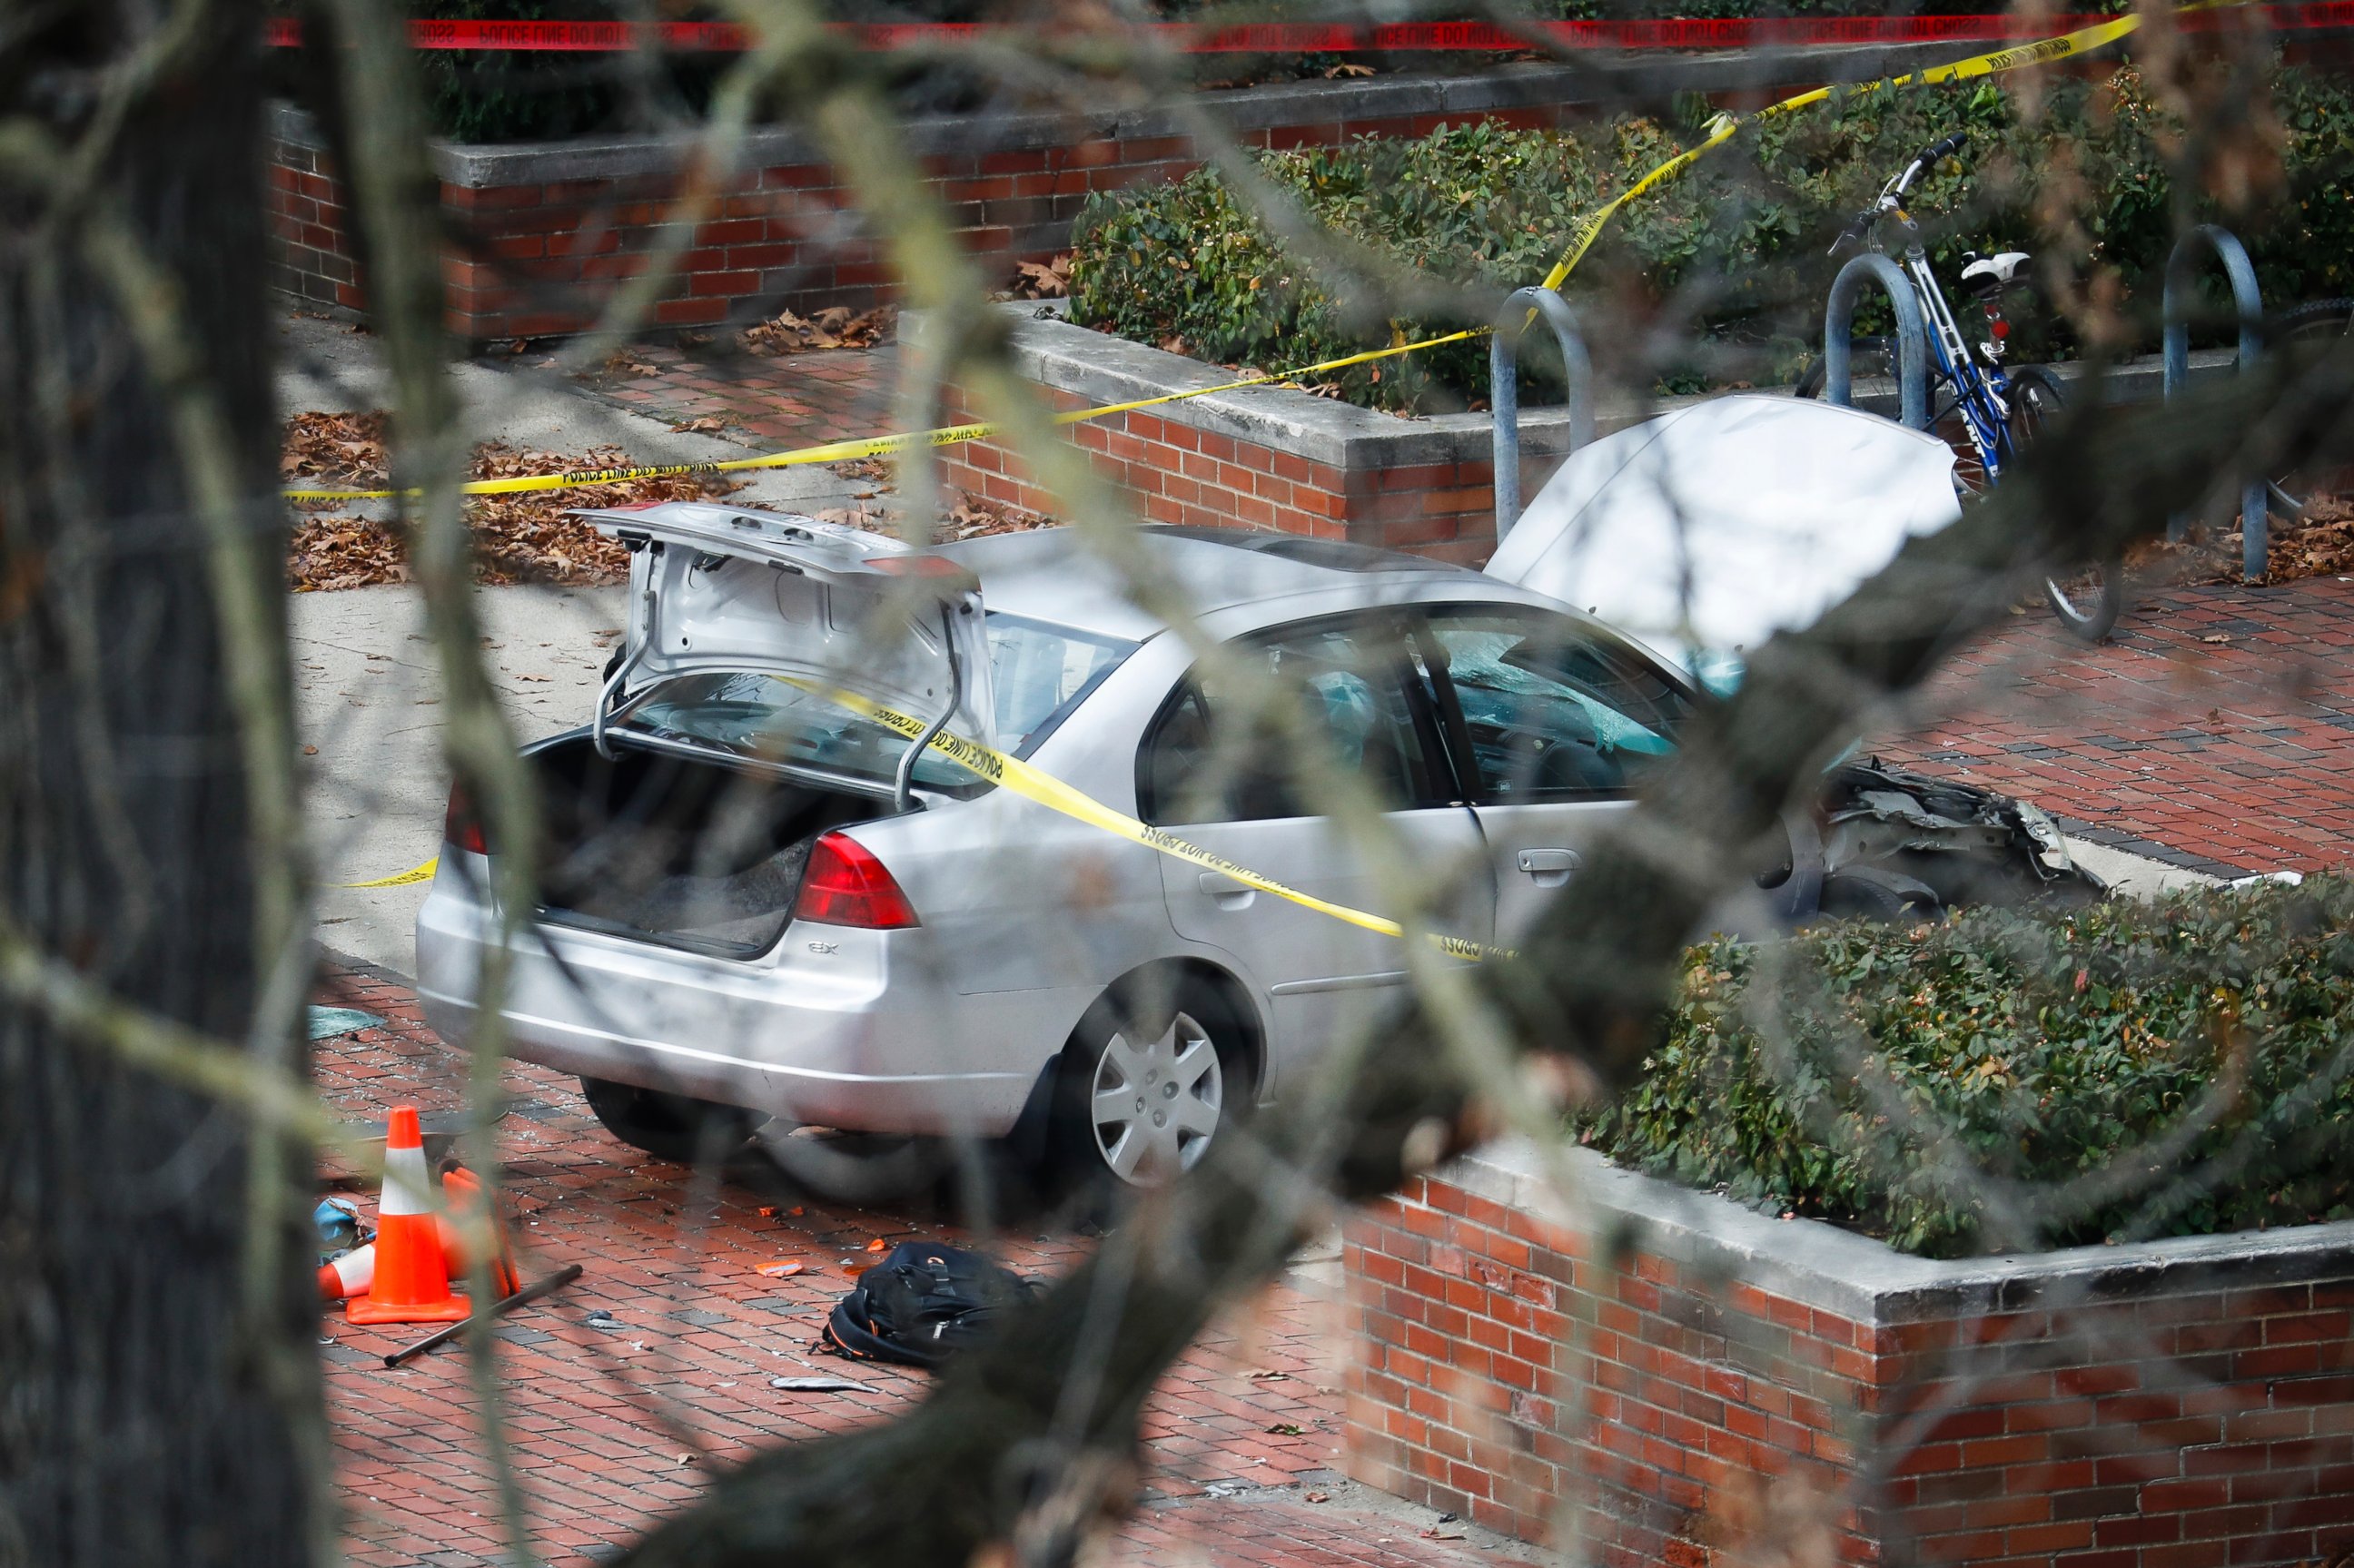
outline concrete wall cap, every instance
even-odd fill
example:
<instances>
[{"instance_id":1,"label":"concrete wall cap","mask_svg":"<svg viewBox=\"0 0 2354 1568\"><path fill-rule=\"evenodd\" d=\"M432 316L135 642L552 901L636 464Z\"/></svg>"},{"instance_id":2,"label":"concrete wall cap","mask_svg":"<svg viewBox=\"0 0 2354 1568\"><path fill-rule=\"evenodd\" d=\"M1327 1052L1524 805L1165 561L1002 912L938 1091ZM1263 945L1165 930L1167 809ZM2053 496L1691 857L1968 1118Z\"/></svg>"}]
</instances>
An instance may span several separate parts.
<instances>
[{"instance_id":1,"label":"concrete wall cap","mask_svg":"<svg viewBox=\"0 0 2354 1568\"><path fill-rule=\"evenodd\" d=\"M1885 1325L2034 1308L2052 1309L2097 1301L2147 1298L2197 1290L2354 1277L2354 1221L2029 1254L1944 1260L1914 1257L1870 1238L1812 1219L1779 1220L1713 1194L1699 1192L1616 1167L1590 1150L1566 1147L1558 1153L1559 1184L1537 1145L1516 1139L1486 1146L1436 1171L1432 1177L1511 1209L1533 1213L1590 1237L1638 1225L1642 1246L1708 1278L1745 1283L1861 1324Z\"/></svg>"},{"instance_id":2,"label":"concrete wall cap","mask_svg":"<svg viewBox=\"0 0 2354 1568\"><path fill-rule=\"evenodd\" d=\"M1358 125L1383 121L1526 109L1613 108L1685 90L1707 93L1828 81L1860 81L1951 56L1955 46L1935 44L1884 48L1760 49L1660 59L1594 55L1572 64L1509 62L1460 75L1406 74L1333 80L1297 80L1195 93L1182 110L1140 102L1078 112L931 116L902 122L904 143L917 155L1035 149L1088 141L1191 138L1199 113L1236 135L1295 125ZM697 134L663 132L518 143L434 143L434 163L443 181L468 189L675 174L702 142ZM732 162L739 170L825 162L814 141L796 129L770 127L747 132ZM275 103L272 133L313 147L324 144L310 117L288 104Z\"/></svg>"}]
</instances>

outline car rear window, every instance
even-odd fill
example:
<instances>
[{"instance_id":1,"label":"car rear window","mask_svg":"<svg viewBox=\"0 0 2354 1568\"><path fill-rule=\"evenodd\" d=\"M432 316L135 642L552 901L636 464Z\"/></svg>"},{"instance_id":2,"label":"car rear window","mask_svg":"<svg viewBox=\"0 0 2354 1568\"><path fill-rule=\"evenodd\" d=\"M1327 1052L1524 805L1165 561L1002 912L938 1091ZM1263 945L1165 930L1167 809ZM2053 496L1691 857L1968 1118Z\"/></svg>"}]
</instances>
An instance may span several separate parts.
<instances>
[{"instance_id":1,"label":"car rear window","mask_svg":"<svg viewBox=\"0 0 2354 1568\"><path fill-rule=\"evenodd\" d=\"M893 779L908 742L897 733L810 693L756 671L685 676L664 683L630 712L629 726L827 771L885 780ZM993 611L987 617L997 748L1025 758L1137 644ZM979 786L971 773L936 753L928 753L917 762L912 778L928 786L960 791Z\"/></svg>"},{"instance_id":2,"label":"car rear window","mask_svg":"<svg viewBox=\"0 0 2354 1568\"><path fill-rule=\"evenodd\" d=\"M992 612L987 616L998 741L1000 748L1024 758L1138 644L1109 639L1027 619Z\"/></svg>"}]
</instances>

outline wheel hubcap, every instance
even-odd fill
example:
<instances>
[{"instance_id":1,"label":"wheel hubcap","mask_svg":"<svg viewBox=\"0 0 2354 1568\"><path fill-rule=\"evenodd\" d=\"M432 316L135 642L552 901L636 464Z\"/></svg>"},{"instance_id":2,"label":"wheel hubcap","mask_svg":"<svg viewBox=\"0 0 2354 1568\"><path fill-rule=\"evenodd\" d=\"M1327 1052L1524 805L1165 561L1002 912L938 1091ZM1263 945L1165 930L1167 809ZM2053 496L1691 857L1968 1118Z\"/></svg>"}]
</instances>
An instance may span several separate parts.
<instances>
[{"instance_id":1,"label":"wheel hubcap","mask_svg":"<svg viewBox=\"0 0 2354 1568\"><path fill-rule=\"evenodd\" d=\"M1107 1166L1123 1181L1140 1187L1161 1183L1199 1162L1218 1126L1224 1099L1222 1074L1214 1044L1198 1022L1181 1012L1159 1039L1145 1041L1125 1031L1113 1034L1101 1052L1092 1087L1092 1118L1098 1151Z\"/></svg>"}]
</instances>

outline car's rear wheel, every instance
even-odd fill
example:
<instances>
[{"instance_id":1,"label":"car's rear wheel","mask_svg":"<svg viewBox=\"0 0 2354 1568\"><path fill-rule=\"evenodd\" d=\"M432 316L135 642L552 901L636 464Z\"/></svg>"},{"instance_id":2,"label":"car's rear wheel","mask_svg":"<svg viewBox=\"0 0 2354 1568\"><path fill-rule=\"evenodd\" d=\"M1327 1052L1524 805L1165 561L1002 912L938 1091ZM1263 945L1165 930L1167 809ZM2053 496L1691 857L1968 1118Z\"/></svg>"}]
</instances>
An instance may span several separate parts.
<instances>
[{"instance_id":1,"label":"car's rear wheel","mask_svg":"<svg viewBox=\"0 0 2354 1568\"><path fill-rule=\"evenodd\" d=\"M909 1198L932 1189L957 1166L957 1150L950 1139L851 1132L837 1129L772 1122L758 1130L759 1148L773 1165L800 1190L826 1202L853 1205L880 1203Z\"/></svg>"},{"instance_id":2,"label":"car's rear wheel","mask_svg":"<svg viewBox=\"0 0 2354 1568\"><path fill-rule=\"evenodd\" d=\"M662 1159L689 1164L722 1162L748 1143L758 1117L749 1110L669 1093L583 1075L581 1082L584 1096L599 1122L620 1140Z\"/></svg>"},{"instance_id":3,"label":"car's rear wheel","mask_svg":"<svg viewBox=\"0 0 2354 1568\"><path fill-rule=\"evenodd\" d=\"M1054 1132L1064 1169L1084 1180L1133 1189L1160 1187L1198 1164L1250 1097L1250 1075L1243 1027L1223 998L1208 986L1188 981L1168 988L1131 987L1106 998L1083 1020L1065 1053Z\"/></svg>"}]
</instances>

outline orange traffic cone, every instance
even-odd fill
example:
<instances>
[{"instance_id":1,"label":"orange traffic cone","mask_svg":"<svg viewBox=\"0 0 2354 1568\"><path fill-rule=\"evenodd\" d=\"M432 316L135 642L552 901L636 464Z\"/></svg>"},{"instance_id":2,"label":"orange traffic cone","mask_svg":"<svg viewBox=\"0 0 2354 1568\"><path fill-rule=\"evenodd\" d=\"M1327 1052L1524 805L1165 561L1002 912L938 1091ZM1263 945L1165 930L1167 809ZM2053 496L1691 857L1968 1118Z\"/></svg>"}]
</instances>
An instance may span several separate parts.
<instances>
[{"instance_id":1,"label":"orange traffic cone","mask_svg":"<svg viewBox=\"0 0 2354 1568\"><path fill-rule=\"evenodd\" d=\"M443 1221L443 1236L452 1259L464 1258L463 1234L477 1222L489 1225L493 1246L487 1262L490 1282L497 1298L504 1298L522 1288L511 1245L502 1218L495 1212L486 1213L485 1194L479 1178L461 1164L446 1167L441 1182L456 1222ZM453 1273L462 1272L466 1265L459 1260L449 1264Z\"/></svg>"},{"instance_id":2,"label":"orange traffic cone","mask_svg":"<svg viewBox=\"0 0 2354 1568\"><path fill-rule=\"evenodd\" d=\"M332 1303L369 1292L375 1277L376 1242L372 1242L320 1266L316 1277L321 1301ZM463 1240L462 1220L455 1222L449 1213L434 1215L448 1278L454 1281L464 1277L470 1266L470 1255ZM520 1287L519 1272L503 1224L494 1227L497 1249L491 1266L492 1284L499 1297L514 1294ZM479 1180L461 1166L453 1166L444 1174L442 1187L452 1209L463 1208L474 1201L480 1191Z\"/></svg>"},{"instance_id":3,"label":"orange traffic cone","mask_svg":"<svg viewBox=\"0 0 2354 1568\"><path fill-rule=\"evenodd\" d=\"M388 1117L385 1179L379 1203L374 1276L366 1293L346 1302L347 1320L362 1324L459 1321L472 1311L467 1299L451 1294L442 1245L431 1210L430 1187L422 1147L418 1113L414 1107L398 1107Z\"/></svg>"},{"instance_id":4,"label":"orange traffic cone","mask_svg":"<svg viewBox=\"0 0 2354 1568\"><path fill-rule=\"evenodd\" d=\"M374 1279L375 1244L371 1242L318 1267L317 1277L320 1298L323 1302L334 1302L366 1293Z\"/></svg>"}]
</instances>

